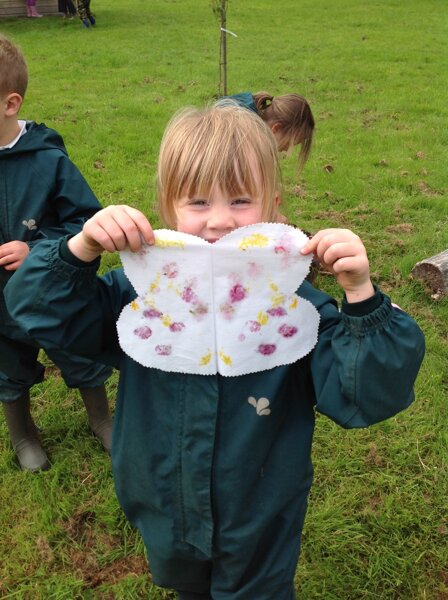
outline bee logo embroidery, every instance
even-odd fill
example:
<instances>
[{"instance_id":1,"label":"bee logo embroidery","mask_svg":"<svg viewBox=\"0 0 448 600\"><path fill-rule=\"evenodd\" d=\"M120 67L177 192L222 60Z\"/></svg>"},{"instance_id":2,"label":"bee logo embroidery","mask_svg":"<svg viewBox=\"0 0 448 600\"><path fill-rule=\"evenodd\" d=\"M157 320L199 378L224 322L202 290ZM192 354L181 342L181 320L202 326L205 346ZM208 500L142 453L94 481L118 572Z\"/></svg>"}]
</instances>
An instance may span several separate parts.
<instances>
[{"instance_id":1,"label":"bee logo embroidery","mask_svg":"<svg viewBox=\"0 0 448 600\"><path fill-rule=\"evenodd\" d=\"M271 414L271 411L269 407L270 403L267 398L261 397L258 401L252 396L248 398L248 403L253 406L256 410L257 415L262 416L267 416Z\"/></svg>"},{"instance_id":2,"label":"bee logo embroidery","mask_svg":"<svg viewBox=\"0 0 448 600\"><path fill-rule=\"evenodd\" d=\"M30 219L28 220L23 220L22 223L25 226L30 230L36 230L37 228L36 222L34 219Z\"/></svg>"}]
</instances>

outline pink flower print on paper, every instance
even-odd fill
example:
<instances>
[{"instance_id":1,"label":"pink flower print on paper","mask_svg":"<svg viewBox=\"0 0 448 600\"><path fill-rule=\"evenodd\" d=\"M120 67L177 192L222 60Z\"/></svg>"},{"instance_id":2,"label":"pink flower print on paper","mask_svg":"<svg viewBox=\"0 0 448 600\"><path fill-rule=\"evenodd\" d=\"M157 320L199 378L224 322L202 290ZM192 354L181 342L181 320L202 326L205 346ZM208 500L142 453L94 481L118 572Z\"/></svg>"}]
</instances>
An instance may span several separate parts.
<instances>
[{"instance_id":1,"label":"pink flower print on paper","mask_svg":"<svg viewBox=\"0 0 448 600\"><path fill-rule=\"evenodd\" d=\"M176 278L178 274L178 267L176 263L177 262L171 262L169 263L168 263L162 267L162 271L163 275L170 279Z\"/></svg>"},{"instance_id":2,"label":"pink flower print on paper","mask_svg":"<svg viewBox=\"0 0 448 600\"><path fill-rule=\"evenodd\" d=\"M293 247L293 241L288 233L280 237L277 243L274 247L274 252L277 254L282 254L287 255L292 253Z\"/></svg>"},{"instance_id":3,"label":"pink flower print on paper","mask_svg":"<svg viewBox=\"0 0 448 600\"><path fill-rule=\"evenodd\" d=\"M276 350L276 345L274 344L260 344L258 347L258 352L263 355L266 356L272 355Z\"/></svg>"},{"instance_id":4,"label":"pink flower print on paper","mask_svg":"<svg viewBox=\"0 0 448 600\"><path fill-rule=\"evenodd\" d=\"M246 324L248 327L250 332L254 333L260 331L261 327L260 323L258 321L250 320L252 321L248 321Z\"/></svg>"},{"instance_id":5,"label":"pink flower print on paper","mask_svg":"<svg viewBox=\"0 0 448 600\"><path fill-rule=\"evenodd\" d=\"M172 349L171 345L157 345L155 348L156 355L157 354L161 356L167 356L171 355Z\"/></svg>"},{"instance_id":6,"label":"pink flower print on paper","mask_svg":"<svg viewBox=\"0 0 448 600\"><path fill-rule=\"evenodd\" d=\"M170 331L173 332L178 332L182 331L185 327L185 324L181 322L173 322L169 327Z\"/></svg>"},{"instance_id":7,"label":"pink flower print on paper","mask_svg":"<svg viewBox=\"0 0 448 600\"><path fill-rule=\"evenodd\" d=\"M152 331L150 327L146 326L142 326L135 329L134 330L134 334L141 339L148 339L152 336Z\"/></svg>"},{"instance_id":8,"label":"pink flower print on paper","mask_svg":"<svg viewBox=\"0 0 448 600\"><path fill-rule=\"evenodd\" d=\"M244 300L247 296L247 291L245 287L239 283L234 283L229 291L228 300L220 305L219 309L224 318L228 320L232 319L235 313L235 309L233 305ZM234 281L237 278L231 274L230 279Z\"/></svg>"},{"instance_id":9,"label":"pink flower print on paper","mask_svg":"<svg viewBox=\"0 0 448 600\"><path fill-rule=\"evenodd\" d=\"M297 327L288 325L287 324L283 324L278 330L278 331L283 337L288 338L294 336L297 332L298 331Z\"/></svg>"},{"instance_id":10,"label":"pink flower print on paper","mask_svg":"<svg viewBox=\"0 0 448 600\"><path fill-rule=\"evenodd\" d=\"M274 248L274 252L281 257L283 268L287 267L294 253L294 243L292 238L288 233L281 236Z\"/></svg>"},{"instance_id":11,"label":"pink flower print on paper","mask_svg":"<svg viewBox=\"0 0 448 600\"><path fill-rule=\"evenodd\" d=\"M148 308L150 309L145 309L143 312L143 316L146 318L152 319L156 318L160 318L164 315L163 314L162 312L154 308Z\"/></svg>"},{"instance_id":12,"label":"pink flower print on paper","mask_svg":"<svg viewBox=\"0 0 448 600\"><path fill-rule=\"evenodd\" d=\"M181 296L182 300L188 303L196 304L198 302L198 298L191 285L187 284L185 288L183 290Z\"/></svg>"},{"instance_id":13,"label":"pink flower print on paper","mask_svg":"<svg viewBox=\"0 0 448 600\"><path fill-rule=\"evenodd\" d=\"M239 302L245 299L246 295L246 289L240 284L235 284L230 290L229 294L230 300L230 302L234 303L235 302Z\"/></svg>"},{"instance_id":14,"label":"pink flower print on paper","mask_svg":"<svg viewBox=\"0 0 448 600\"><path fill-rule=\"evenodd\" d=\"M278 317L286 316L287 312L284 307L280 306L276 306L278 307L273 307L269 308L266 312L271 316Z\"/></svg>"}]
</instances>

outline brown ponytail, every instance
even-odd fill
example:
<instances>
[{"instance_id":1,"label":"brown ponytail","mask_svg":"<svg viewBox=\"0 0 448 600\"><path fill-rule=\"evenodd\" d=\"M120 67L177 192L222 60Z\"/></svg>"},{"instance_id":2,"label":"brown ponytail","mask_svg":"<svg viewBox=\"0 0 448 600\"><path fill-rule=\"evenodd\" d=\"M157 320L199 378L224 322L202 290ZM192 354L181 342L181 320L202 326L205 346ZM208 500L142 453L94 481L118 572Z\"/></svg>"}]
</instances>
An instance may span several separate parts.
<instances>
[{"instance_id":1,"label":"brown ponytail","mask_svg":"<svg viewBox=\"0 0 448 600\"><path fill-rule=\"evenodd\" d=\"M271 127L278 125L278 129L276 133L277 144L280 151L287 151L296 145L300 145L300 149L298 157L298 165L299 171L303 168L310 154L313 134L315 125L314 118L309 104L305 98L297 94L288 94L274 97L266 92L257 92L253 97L255 105L262 119Z\"/></svg>"}]
</instances>

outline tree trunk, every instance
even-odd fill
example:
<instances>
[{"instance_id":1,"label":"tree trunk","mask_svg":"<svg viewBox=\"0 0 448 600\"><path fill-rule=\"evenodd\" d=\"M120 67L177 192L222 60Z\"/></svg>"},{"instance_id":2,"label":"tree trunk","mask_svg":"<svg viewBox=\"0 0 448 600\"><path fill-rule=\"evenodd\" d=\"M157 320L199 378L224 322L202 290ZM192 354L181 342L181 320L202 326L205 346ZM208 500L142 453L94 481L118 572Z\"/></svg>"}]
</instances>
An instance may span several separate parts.
<instances>
[{"instance_id":1,"label":"tree trunk","mask_svg":"<svg viewBox=\"0 0 448 600\"><path fill-rule=\"evenodd\" d=\"M411 276L416 279L421 281L425 284L435 293L448 293L448 249L441 253L419 262L415 265L411 272Z\"/></svg>"},{"instance_id":2,"label":"tree trunk","mask_svg":"<svg viewBox=\"0 0 448 600\"><path fill-rule=\"evenodd\" d=\"M227 35L226 29L227 25L226 20L226 0L221 0L221 22L220 65L220 96L227 96Z\"/></svg>"}]
</instances>

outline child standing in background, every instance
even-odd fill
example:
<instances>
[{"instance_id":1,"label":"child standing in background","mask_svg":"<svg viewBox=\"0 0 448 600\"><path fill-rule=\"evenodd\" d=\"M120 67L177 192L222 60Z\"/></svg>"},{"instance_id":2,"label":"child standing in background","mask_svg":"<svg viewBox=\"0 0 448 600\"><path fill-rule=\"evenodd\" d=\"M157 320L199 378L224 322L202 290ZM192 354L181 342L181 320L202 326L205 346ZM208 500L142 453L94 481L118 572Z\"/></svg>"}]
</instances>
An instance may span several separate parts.
<instances>
[{"instance_id":1,"label":"child standing in background","mask_svg":"<svg viewBox=\"0 0 448 600\"><path fill-rule=\"evenodd\" d=\"M301 146L298 156L298 172L300 173L308 160L311 148L315 124L310 106L306 99L299 95L293 93L275 97L265 92L259 92L254 94L246 92L226 97L222 101L230 100L258 114L268 126L274 135L279 152L287 152L297 145ZM277 219L281 222L286 223L288 219L279 211ZM278 207L281 203L281 196L277 194Z\"/></svg>"},{"instance_id":2,"label":"child standing in background","mask_svg":"<svg viewBox=\"0 0 448 600\"><path fill-rule=\"evenodd\" d=\"M74 237L40 243L5 289L8 306L23 329L46 346L66 348L120 366L120 382L115 415L112 459L117 496L128 518L142 532L154 583L176 590L181 600L293 600L294 579L312 474L311 449L316 409L346 428L365 427L397 414L413 401L413 386L424 352L423 334L407 313L392 307L390 299L371 284L367 254L360 238L347 229L320 230L302 249L303 254L315 253L326 269L334 274L344 294L341 312L335 300L305 281L297 293L314 305L320 316L319 339L311 353L295 362L254 373L231 377L178 373L143 367L121 350L115 324L124 306L136 299L136 292L120 268L98 278L99 255L126 248L139 253L143 244L154 244L152 226L141 212L128 206L111 206L94 215ZM159 156L158 189L160 213L169 228L198 236L212 244L240 226L276 220L278 175L276 141L265 123L250 111L234 105L218 105L205 110L188 109L175 116L166 129ZM257 398L270 410L256 411Z\"/></svg>"},{"instance_id":3,"label":"child standing in background","mask_svg":"<svg viewBox=\"0 0 448 600\"><path fill-rule=\"evenodd\" d=\"M30 388L43 380L44 368L38 361L39 346L14 323L5 306L3 291L8 280L21 266L32 249L44 240L52 239L81 230L84 222L102 208L84 178L68 157L62 138L53 130L32 121L19 120L18 115L27 88L28 76L25 60L20 50L4 37L0 36L0 275L0 396L11 441L21 468L31 471L47 469L50 464L40 442L37 429L30 414ZM84 358L68 356L66 352L53 349L46 353L60 369L65 382L70 388L79 388L86 408L91 429L100 440L106 450L110 452L112 423L104 383L113 370ZM22 289L21 294L29 294L28 290Z\"/></svg>"},{"instance_id":4,"label":"child standing in background","mask_svg":"<svg viewBox=\"0 0 448 600\"><path fill-rule=\"evenodd\" d=\"M35 18L39 18L43 17L43 15L37 12L36 5L36 0L27 0L27 17Z\"/></svg>"},{"instance_id":5,"label":"child standing in background","mask_svg":"<svg viewBox=\"0 0 448 600\"><path fill-rule=\"evenodd\" d=\"M72 0L58 0L58 11L62 14L63 18L66 18L73 19L77 12L76 6L74 4Z\"/></svg>"},{"instance_id":6,"label":"child standing in background","mask_svg":"<svg viewBox=\"0 0 448 600\"><path fill-rule=\"evenodd\" d=\"M266 92L259 92L254 94L245 92L227 97L258 114L269 127L273 133L277 143L277 147L280 152L288 151L297 145L301 145L298 157L299 172L302 170L310 154L315 123L310 105L304 97L294 93L282 95L275 97Z\"/></svg>"},{"instance_id":7,"label":"child standing in background","mask_svg":"<svg viewBox=\"0 0 448 600\"><path fill-rule=\"evenodd\" d=\"M78 13L82 23L86 29L90 27L96 25L96 20L91 12L90 7L91 0L78 0Z\"/></svg>"}]
</instances>

